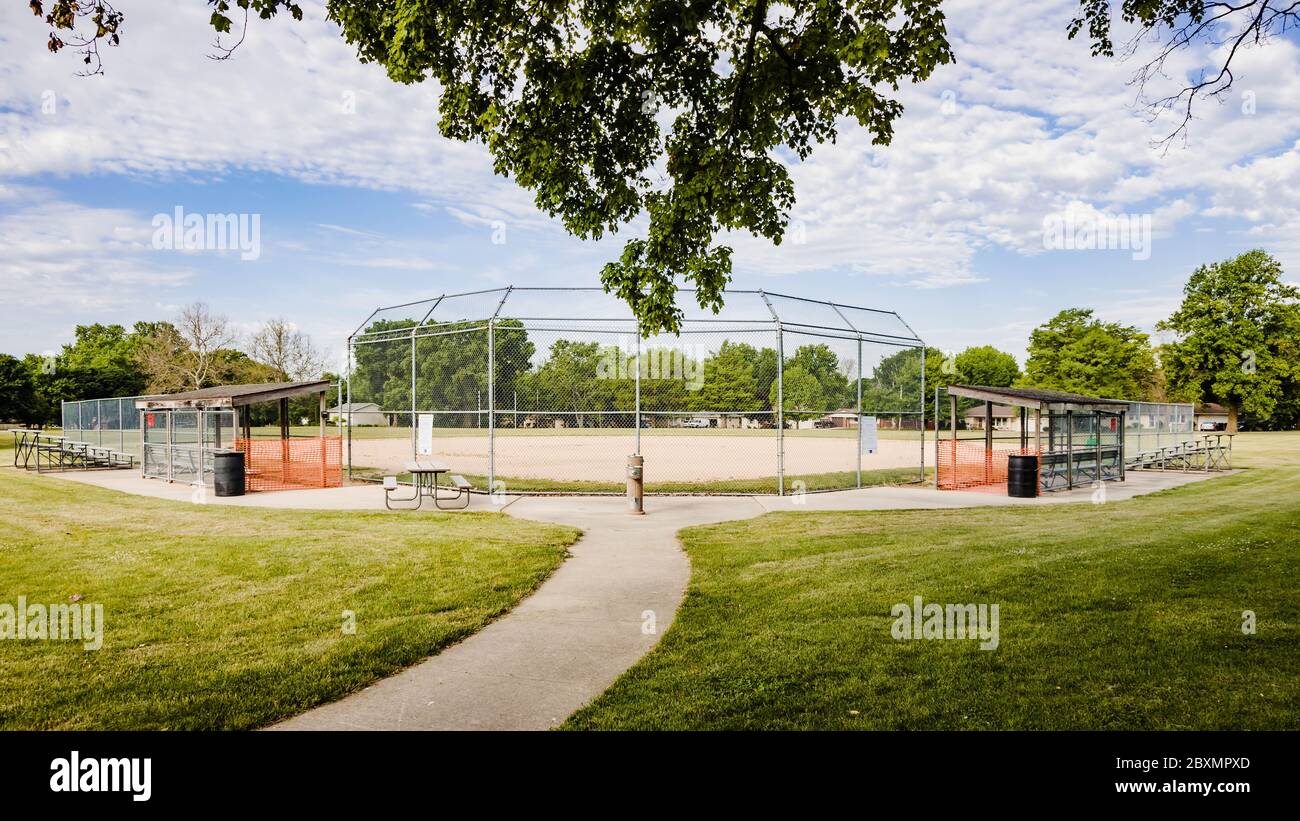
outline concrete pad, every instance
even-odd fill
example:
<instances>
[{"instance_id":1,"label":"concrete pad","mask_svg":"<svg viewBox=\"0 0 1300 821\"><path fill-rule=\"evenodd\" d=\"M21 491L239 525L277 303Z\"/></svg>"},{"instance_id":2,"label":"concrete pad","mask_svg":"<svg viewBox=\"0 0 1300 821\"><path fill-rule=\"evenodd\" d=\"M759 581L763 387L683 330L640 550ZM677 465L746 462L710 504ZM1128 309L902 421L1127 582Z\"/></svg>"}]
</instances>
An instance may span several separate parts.
<instances>
[{"instance_id":1,"label":"concrete pad","mask_svg":"<svg viewBox=\"0 0 1300 821\"><path fill-rule=\"evenodd\" d=\"M770 496L753 498L767 511L949 509L994 506L1036 506L1069 503L1086 503L1094 501L1094 489L1090 486L1049 493L1030 499L1013 498L987 490L952 491L916 486L882 486L861 489L780 497ZM1119 501L1232 473L1228 471L1215 473L1168 471L1129 471L1124 482L1108 482L1104 484L1104 502Z\"/></svg>"},{"instance_id":2,"label":"concrete pad","mask_svg":"<svg viewBox=\"0 0 1300 821\"><path fill-rule=\"evenodd\" d=\"M630 516L623 499L523 497L505 509L510 516L579 526L585 535L572 549L572 555L538 591L501 620L434 657L368 689L285 722L273 729L322 729L346 726L376 729L395 726L394 715L400 715L401 729L542 729L553 727L600 693L651 648L671 624L689 578L689 563L675 535L686 526L760 515L764 510L751 499L676 497L650 499L646 516Z\"/></svg>"},{"instance_id":3,"label":"concrete pad","mask_svg":"<svg viewBox=\"0 0 1300 821\"><path fill-rule=\"evenodd\" d=\"M321 510L385 510L383 486L375 483L358 483L338 488L328 488L256 492L237 497L218 497L209 489L143 477L136 471L122 470L54 471L42 475L153 498L184 502L242 507L259 507L280 509ZM471 494L468 510L498 512L520 497ZM425 499L421 512L436 510L431 500ZM401 493L410 494L409 488L403 488Z\"/></svg>"}]
</instances>

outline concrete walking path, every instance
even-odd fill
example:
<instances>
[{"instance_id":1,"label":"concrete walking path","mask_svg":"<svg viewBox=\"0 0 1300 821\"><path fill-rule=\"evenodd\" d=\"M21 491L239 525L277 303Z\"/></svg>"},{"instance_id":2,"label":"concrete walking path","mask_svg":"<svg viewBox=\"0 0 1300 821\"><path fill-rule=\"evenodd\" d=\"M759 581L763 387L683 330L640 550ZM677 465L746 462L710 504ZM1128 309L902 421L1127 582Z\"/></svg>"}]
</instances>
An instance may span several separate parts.
<instances>
[{"instance_id":1,"label":"concrete walking path","mask_svg":"<svg viewBox=\"0 0 1300 821\"><path fill-rule=\"evenodd\" d=\"M670 624L684 594L691 567L675 535L682 527L759 515L764 509L751 500L690 497L656 500L654 516L631 517L622 498L525 498L506 506L506 513L528 519L574 525L584 529L584 536L572 549L572 555L537 591L508 614L462 642L367 689L284 722L274 729L440 729L532 730L552 728L612 684L616 678L652 648Z\"/></svg>"}]
</instances>

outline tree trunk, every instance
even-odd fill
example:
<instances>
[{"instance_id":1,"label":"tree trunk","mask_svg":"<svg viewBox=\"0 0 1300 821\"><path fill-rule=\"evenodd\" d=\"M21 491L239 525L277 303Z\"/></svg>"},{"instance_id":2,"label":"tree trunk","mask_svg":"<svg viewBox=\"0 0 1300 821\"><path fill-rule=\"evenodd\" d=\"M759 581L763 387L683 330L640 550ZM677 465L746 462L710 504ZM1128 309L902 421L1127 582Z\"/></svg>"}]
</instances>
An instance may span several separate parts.
<instances>
[{"instance_id":1,"label":"tree trunk","mask_svg":"<svg viewBox=\"0 0 1300 821\"><path fill-rule=\"evenodd\" d=\"M1234 403L1228 403L1227 408L1228 412L1227 433L1234 434L1238 432L1238 406Z\"/></svg>"}]
</instances>

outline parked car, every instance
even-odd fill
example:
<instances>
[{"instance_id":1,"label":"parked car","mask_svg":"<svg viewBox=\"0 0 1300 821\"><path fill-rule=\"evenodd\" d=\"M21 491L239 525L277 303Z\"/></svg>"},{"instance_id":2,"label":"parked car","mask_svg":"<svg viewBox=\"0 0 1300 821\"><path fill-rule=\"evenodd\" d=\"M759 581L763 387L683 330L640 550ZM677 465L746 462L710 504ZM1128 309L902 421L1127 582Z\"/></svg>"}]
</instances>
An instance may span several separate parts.
<instances>
[{"instance_id":1,"label":"parked car","mask_svg":"<svg viewBox=\"0 0 1300 821\"><path fill-rule=\"evenodd\" d=\"M710 423L708 419L695 418L685 419L682 425L684 428L705 428L710 427Z\"/></svg>"}]
</instances>

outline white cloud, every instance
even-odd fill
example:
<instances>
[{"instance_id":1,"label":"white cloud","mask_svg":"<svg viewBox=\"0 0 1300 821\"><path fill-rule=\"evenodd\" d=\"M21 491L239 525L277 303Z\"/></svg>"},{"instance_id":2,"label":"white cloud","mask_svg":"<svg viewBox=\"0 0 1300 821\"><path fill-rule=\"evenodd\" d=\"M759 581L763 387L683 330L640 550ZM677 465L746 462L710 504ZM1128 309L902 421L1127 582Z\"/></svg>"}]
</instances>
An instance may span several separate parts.
<instances>
[{"instance_id":1,"label":"white cloud","mask_svg":"<svg viewBox=\"0 0 1300 821\"><path fill-rule=\"evenodd\" d=\"M1077 0L946 0L944 7L958 64L941 68L929 82L899 92L906 108L890 147L875 146L855 123L844 123L838 140L792 168L798 199L791 233L780 247L746 235L732 236L738 282L833 274L928 291L956 291L1000 280L1005 274L980 268L988 253L1043 258L1042 217L1074 204L1103 214L1151 213L1157 241L1154 260L1186 231L1244 235L1300 266L1300 48L1286 39L1238 55L1239 92L1199 106L1189 149L1152 147L1175 123L1168 117L1152 125L1133 106L1132 65L1091 58L1085 41L1067 41L1064 27L1077 11ZM203 4L180 4L165 15L129 8L121 48L105 50L106 76L77 79L72 56L46 53L43 26L18 3L0 6L0 71L7 91L0 124L0 234L9 242L0 269L2 283L39 287L53 304L84 307L133 299L137 288L173 286L189 278L181 255L161 260L142 253L147 223L120 209L91 208L45 200L30 181L119 174L145 183L217 180L248 172L272 173L307 182L411 193L410 208L431 220L446 215L477 230L504 221L509 251L487 245L475 251L465 288L520 279L593 282L601 261L616 254L624 235L594 245L572 242L514 181L495 176L487 150L437 135L437 87L391 83L378 65L362 65L316 2L304 4L306 20L256 21L232 61L208 61L212 34ZM431 242L322 221L315 227L351 243L350 253L327 254L307 237L278 237L275 249L358 269L421 272L456 269ZM1171 84L1213 56L1203 48L1177 55L1169 66ZM1162 308L1140 299L1117 307L1131 317ZM371 304L404 301L376 283ZM58 101L57 114L40 113L46 91ZM258 211L252 190L234 210ZM1254 114L1241 102L1251 92ZM531 236L516 247L519 230Z\"/></svg>"}]
</instances>

